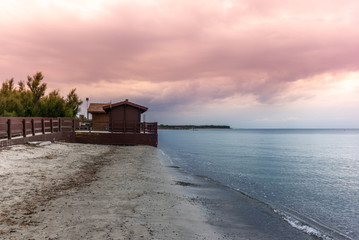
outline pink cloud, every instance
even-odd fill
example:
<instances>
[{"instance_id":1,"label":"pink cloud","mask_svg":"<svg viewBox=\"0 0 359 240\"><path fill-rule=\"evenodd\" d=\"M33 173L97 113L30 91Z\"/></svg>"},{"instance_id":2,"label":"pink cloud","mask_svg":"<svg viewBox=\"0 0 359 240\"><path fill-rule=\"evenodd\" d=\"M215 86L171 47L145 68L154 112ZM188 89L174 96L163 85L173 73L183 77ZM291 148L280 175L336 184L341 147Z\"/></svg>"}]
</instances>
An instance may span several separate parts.
<instances>
[{"instance_id":1,"label":"pink cloud","mask_svg":"<svg viewBox=\"0 0 359 240\"><path fill-rule=\"evenodd\" d=\"M1 32L0 37L0 78L4 80L11 77L21 80L37 71L42 71L53 86L63 88L67 85L83 88L82 93L92 92L96 99L103 98L102 93L89 88L102 81L115 84L119 88L118 92L106 98L114 98L127 93L120 90L121 85L137 82L150 83L147 91L132 91L128 98L135 97L161 105L222 99L239 94L256 96L257 100L263 102L272 102L295 81L312 78L325 73L352 72L359 71L359 41L358 18L359 6L357 1L348 1L344 4L337 1L259 1L222 1L218 0L178 1L121 1L107 2L85 12L80 6L86 6L86 2L76 1L72 9L62 5L26 4L13 8L11 13L0 19Z\"/></svg>"}]
</instances>

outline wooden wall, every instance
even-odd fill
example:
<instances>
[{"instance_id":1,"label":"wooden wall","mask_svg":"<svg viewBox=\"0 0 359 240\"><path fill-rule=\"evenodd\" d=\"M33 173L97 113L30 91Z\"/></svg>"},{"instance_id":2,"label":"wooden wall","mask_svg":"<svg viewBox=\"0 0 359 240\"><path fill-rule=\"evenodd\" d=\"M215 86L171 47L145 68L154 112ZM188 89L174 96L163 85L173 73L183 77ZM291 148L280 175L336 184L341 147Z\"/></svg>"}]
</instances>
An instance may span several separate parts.
<instances>
[{"instance_id":1,"label":"wooden wall","mask_svg":"<svg viewBox=\"0 0 359 240\"><path fill-rule=\"evenodd\" d=\"M103 113L93 113L92 116L92 130L97 130L104 131L109 130L109 114Z\"/></svg>"},{"instance_id":2,"label":"wooden wall","mask_svg":"<svg viewBox=\"0 0 359 240\"><path fill-rule=\"evenodd\" d=\"M127 105L123 105L111 109L111 113L110 111L112 121L119 121L134 122L138 122L138 124L141 120L141 113L140 109Z\"/></svg>"}]
</instances>

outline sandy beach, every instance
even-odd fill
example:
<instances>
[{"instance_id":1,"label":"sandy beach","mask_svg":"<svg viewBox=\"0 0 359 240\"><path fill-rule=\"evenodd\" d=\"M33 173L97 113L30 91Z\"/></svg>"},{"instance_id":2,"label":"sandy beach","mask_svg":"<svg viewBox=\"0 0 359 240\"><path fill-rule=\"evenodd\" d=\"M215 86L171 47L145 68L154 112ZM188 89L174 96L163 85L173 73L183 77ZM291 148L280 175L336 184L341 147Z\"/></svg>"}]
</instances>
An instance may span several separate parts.
<instances>
[{"instance_id":1,"label":"sandy beach","mask_svg":"<svg viewBox=\"0 0 359 240\"><path fill-rule=\"evenodd\" d=\"M62 143L54 143L49 145L38 147L23 145L14 146L0 149L0 239L7 239L224 239L208 222L200 207L190 194L183 191L183 187L177 184L159 158L159 150L153 147L141 146L134 146L130 147L74 144Z\"/></svg>"}]
</instances>

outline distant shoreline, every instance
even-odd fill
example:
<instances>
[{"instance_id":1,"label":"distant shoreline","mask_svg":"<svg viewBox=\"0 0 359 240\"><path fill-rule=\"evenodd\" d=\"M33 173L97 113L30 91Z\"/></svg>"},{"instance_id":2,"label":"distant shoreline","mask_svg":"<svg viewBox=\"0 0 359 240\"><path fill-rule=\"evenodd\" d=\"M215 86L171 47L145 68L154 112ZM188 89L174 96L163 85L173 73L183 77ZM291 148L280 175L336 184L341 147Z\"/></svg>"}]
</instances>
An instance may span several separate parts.
<instances>
[{"instance_id":1,"label":"distant shoreline","mask_svg":"<svg viewBox=\"0 0 359 240\"><path fill-rule=\"evenodd\" d=\"M158 129L162 129L177 130L181 130L198 129L231 129L231 127L227 125L168 125L160 124L159 126L158 124Z\"/></svg>"}]
</instances>

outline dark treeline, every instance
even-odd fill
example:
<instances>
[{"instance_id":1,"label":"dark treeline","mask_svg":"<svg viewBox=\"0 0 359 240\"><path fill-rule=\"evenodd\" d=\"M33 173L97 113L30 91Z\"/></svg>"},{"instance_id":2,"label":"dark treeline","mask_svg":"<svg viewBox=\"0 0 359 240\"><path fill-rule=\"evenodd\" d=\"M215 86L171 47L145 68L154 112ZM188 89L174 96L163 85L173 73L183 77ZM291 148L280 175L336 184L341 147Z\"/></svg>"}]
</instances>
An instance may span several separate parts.
<instances>
[{"instance_id":1,"label":"dark treeline","mask_svg":"<svg viewBox=\"0 0 359 240\"><path fill-rule=\"evenodd\" d=\"M16 87L13 78L2 83L0 91L0 116L17 117L75 117L80 110L80 105L82 104L82 100L78 96L75 89L71 90L69 94L65 98L60 95L59 90L52 91L46 95L47 84L42 81L44 77L40 71L34 75L26 77L28 82L20 81Z\"/></svg>"}]
</instances>

